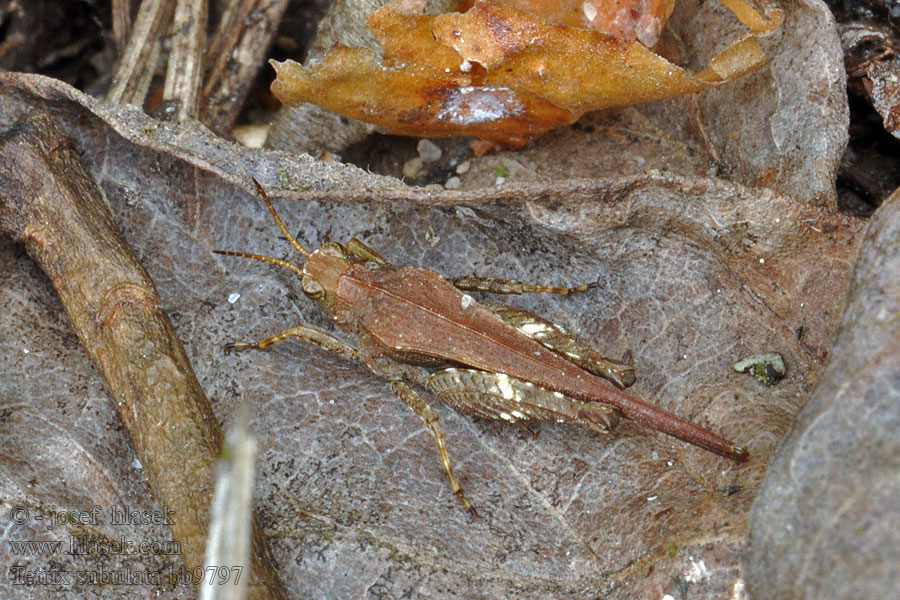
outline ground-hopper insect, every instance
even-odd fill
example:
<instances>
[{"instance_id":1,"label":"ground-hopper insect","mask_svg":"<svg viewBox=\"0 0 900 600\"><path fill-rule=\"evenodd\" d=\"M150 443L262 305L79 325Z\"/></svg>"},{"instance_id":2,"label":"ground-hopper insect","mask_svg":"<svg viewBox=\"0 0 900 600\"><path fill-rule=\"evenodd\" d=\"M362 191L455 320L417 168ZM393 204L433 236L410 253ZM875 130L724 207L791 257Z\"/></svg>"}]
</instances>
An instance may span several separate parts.
<instances>
[{"instance_id":1,"label":"ground-hopper insect","mask_svg":"<svg viewBox=\"0 0 900 600\"><path fill-rule=\"evenodd\" d=\"M393 265L355 237L343 244L330 242L311 252L300 245L283 224L262 186L253 181L283 235L305 259L302 267L280 259L245 252L215 251L219 254L255 259L285 267L301 278L301 289L357 344L353 347L325 332L301 324L256 342L228 344L226 351L262 349L290 338L311 342L348 359L359 360L390 384L391 390L421 418L433 434L450 487L470 513L475 513L454 475L437 415L413 386L417 384L462 413L513 422L548 421L580 423L605 434L617 424L620 415L739 462L747 457L746 450L710 431L652 405L624 390L635 380L632 366L603 357L599 352L552 323L529 312L500 303L476 301L467 291L507 294L546 292L566 295L587 290L592 284L569 288L474 277L446 279L429 268Z\"/></svg>"}]
</instances>

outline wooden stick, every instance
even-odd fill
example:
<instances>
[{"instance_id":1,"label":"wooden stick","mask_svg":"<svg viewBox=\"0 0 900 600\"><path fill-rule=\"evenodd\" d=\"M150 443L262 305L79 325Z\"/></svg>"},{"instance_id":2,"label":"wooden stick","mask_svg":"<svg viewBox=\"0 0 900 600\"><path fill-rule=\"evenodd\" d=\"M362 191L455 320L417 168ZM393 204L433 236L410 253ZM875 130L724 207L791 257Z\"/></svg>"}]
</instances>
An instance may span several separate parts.
<instances>
[{"instance_id":1,"label":"wooden stick","mask_svg":"<svg viewBox=\"0 0 900 600\"><path fill-rule=\"evenodd\" d=\"M150 279L118 230L100 192L81 163L74 143L49 116L40 114L21 119L14 127L0 134L0 229L21 243L51 281L62 302L70 324L87 353L101 373L129 433L149 484L160 504L171 508L177 516L170 530L181 546L187 570L202 566L213 486L213 469L222 438L215 415L196 378ZM286 598L269 559L258 527L254 529L250 599Z\"/></svg>"}]
</instances>

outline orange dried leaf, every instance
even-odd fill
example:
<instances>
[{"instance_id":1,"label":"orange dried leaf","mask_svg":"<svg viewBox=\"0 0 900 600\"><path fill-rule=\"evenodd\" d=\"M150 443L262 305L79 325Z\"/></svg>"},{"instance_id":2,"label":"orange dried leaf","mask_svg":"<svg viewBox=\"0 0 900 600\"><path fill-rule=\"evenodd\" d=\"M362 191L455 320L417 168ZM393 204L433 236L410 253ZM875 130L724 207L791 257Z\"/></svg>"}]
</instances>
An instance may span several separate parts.
<instances>
[{"instance_id":1,"label":"orange dried leaf","mask_svg":"<svg viewBox=\"0 0 900 600\"><path fill-rule=\"evenodd\" d=\"M671 15L675 0L492 0L496 4L511 7L536 16L550 23L582 28L595 29L626 41L640 40L645 46L652 47L656 42L665 23Z\"/></svg>"},{"instance_id":2,"label":"orange dried leaf","mask_svg":"<svg viewBox=\"0 0 900 600\"><path fill-rule=\"evenodd\" d=\"M452 48L441 44L434 40L431 34L433 15L409 14L397 3L390 3L373 13L367 20L367 24L384 50L384 66L408 64L430 67L439 71L459 73L458 68L462 61L460 55ZM458 85L466 85L470 82L467 75L460 81Z\"/></svg>"},{"instance_id":3,"label":"orange dried leaf","mask_svg":"<svg viewBox=\"0 0 900 600\"><path fill-rule=\"evenodd\" d=\"M535 0L478 1L465 13L424 14L421 0L395 0L375 12L367 23L385 50L380 63L373 50L334 46L322 60L305 67L294 62L274 63L278 76L271 89L286 104L310 102L346 116L372 123L385 133L426 137L468 135L517 147L547 130L573 122L584 112L667 98L716 86L763 66L766 60L755 39L772 31L780 24L781 11L770 7L763 16L743 0L721 0L752 31L717 54L705 70L693 75L663 58L626 34L612 35L596 28L554 23L571 17L571 5ZM653 18L663 22L671 11L670 0L646 0ZM547 15L548 21L511 5L527 3ZM596 17L588 4L581 4L582 11Z\"/></svg>"},{"instance_id":4,"label":"orange dried leaf","mask_svg":"<svg viewBox=\"0 0 900 600\"><path fill-rule=\"evenodd\" d=\"M308 69L291 60L283 63L272 62L278 74L271 91L285 104L297 104L315 99L316 103L340 114L374 124L384 131L397 135L441 137L455 135L469 135L513 146L521 146L531 138L550 129L570 123L576 116L528 93L488 86L450 86L442 71L427 68L387 67L379 64L373 51L366 49L335 46L314 69Z\"/></svg>"},{"instance_id":5,"label":"orange dried leaf","mask_svg":"<svg viewBox=\"0 0 900 600\"><path fill-rule=\"evenodd\" d=\"M708 88L713 82L693 76L636 42L626 42L595 30L548 24L517 10L481 1L464 14L454 13L436 16L433 32L438 41L453 48L466 60L482 65L487 71L482 83L527 91L578 114L597 109L662 99Z\"/></svg>"}]
</instances>

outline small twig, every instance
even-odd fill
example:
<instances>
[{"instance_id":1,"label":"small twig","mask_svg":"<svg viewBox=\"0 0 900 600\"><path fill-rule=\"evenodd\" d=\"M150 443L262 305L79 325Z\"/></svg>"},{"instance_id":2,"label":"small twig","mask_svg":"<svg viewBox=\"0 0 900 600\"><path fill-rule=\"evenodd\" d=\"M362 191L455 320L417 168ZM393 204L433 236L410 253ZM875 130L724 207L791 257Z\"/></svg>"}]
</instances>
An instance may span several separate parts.
<instances>
[{"instance_id":1,"label":"small twig","mask_svg":"<svg viewBox=\"0 0 900 600\"><path fill-rule=\"evenodd\" d=\"M231 0L217 28L216 33L206 53L207 72L201 98L201 116L204 123L216 132L223 133L229 131L235 121L257 73L264 63L264 59L287 5L287 0Z\"/></svg>"},{"instance_id":2,"label":"small twig","mask_svg":"<svg viewBox=\"0 0 900 600\"><path fill-rule=\"evenodd\" d=\"M172 48L170 52L163 92L163 103L170 112L164 116L176 121L182 121L192 118L197 118L199 114L199 101L203 70L203 61L208 13L207 0L177 0L172 26Z\"/></svg>"},{"instance_id":3,"label":"small twig","mask_svg":"<svg viewBox=\"0 0 900 600\"><path fill-rule=\"evenodd\" d=\"M126 48L131 28L131 0L112 0L111 7L113 38L120 56Z\"/></svg>"},{"instance_id":4,"label":"small twig","mask_svg":"<svg viewBox=\"0 0 900 600\"><path fill-rule=\"evenodd\" d=\"M153 75L160 49L160 38L170 22L176 0L143 0L136 18L126 48L119 61L112 85L107 95L107 101L113 104L143 104Z\"/></svg>"},{"instance_id":5,"label":"small twig","mask_svg":"<svg viewBox=\"0 0 900 600\"><path fill-rule=\"evenodd\" d=\"M163 107L161 117L179 121L200 117L207 126L221 134L228 134L236 119L264 59L289 0L229 0L208 49L205 44L208 13L207 0L143 0L107 97L110 103L144 104L160 52L162 39L171 31L171 43L162 95ZM114 35L118 43L123 28L122 21L127 10L127 0L115 0L113 7Z\"/></svg>"},{"instance_id":6,"label":"small twig","mask_svg":"<svg viewBox=\"0 0 900 600\"><path fill-rule=\"evenodd\" d=\"M239 39L243 28L242 24L259 0L227 0L222 12L221 17L214 36L206 49L205 62L210 73L218 70L209 66L216 64L217 57L225 53L236 45L235 40Z\"/></svg>"},{"instance_id":7,"label":"small twig","mask_svg":"<svg viewBox=\"0 0 900 600\"><path fill-rule=\"evenodd\" d=\"M222 437L215 417L173 329L150 278L130 250L116 226L100 192L81 163L73 141L45 114L19 120L14 127L0 134L0 230L23 243L27 252L47 275L62 301L69 323L106 382L159 504L172 508L178 516L171 526L172 535L181 545L185 565L189 570L202 565L213 485L213 469ZM257 529L254 533L250 598L280 598L284 596Z\"/></svg>"}]
</instances>

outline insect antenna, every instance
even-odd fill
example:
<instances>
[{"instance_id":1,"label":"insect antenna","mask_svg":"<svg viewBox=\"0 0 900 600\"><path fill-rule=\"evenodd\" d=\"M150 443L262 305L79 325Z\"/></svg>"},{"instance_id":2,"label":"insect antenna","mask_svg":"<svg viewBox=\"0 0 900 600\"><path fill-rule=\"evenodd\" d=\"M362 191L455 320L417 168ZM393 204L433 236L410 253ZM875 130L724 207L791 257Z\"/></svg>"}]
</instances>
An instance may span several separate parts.
<instances>
[{"instance_id":1,"label":"insect antenna","mask_svg":"<svg viewBox=\"0 0 900 600\"><path fill-rule=\"evenodd\" d=\"M309 257L310 252L300 245L291 233L287 229L276 212L267 194L261 184L255 178L251 178L274 220L283 234L298 252L305 257ZM251 258L264 259L277 264L282 264L275 261L278 259L270 259L267 257L260 257L259 255L239 254L237 255ZM286 267L286 264L281 265Z\"/></svg>"},{"instance_id":2,"label":"insect antenna","mask_svg":"<svg viewBox=\"0 0 900 600\"><path fill-rule=\"evenodd\" d=\"M257 254L236 251L216 250L211 251L216 254L246 258L249 258L278 265L286 268L292 271L300 277L303 278L303 272L301 268L284 260Z\"/></svg>"}]
</instances>

